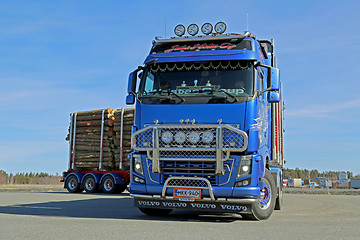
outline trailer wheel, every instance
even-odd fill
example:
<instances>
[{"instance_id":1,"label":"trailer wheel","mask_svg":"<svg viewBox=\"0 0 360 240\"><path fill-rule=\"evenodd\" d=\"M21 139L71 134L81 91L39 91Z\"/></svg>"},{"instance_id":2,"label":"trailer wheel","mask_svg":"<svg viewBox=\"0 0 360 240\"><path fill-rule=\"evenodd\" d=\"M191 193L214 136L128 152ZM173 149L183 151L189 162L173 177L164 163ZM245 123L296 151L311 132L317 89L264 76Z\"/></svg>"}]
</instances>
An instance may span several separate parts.
<instances>
[{"instance_id":1,"label":"trailer wheel","mask_svg":"<svg viewBox=\"0 0 360 240\"><path fill-rule=\"evenodd\" d=\"M266 169L265 173L265 177L261 180L265 182L265 185L263 189L261 189L262 195L262 197L261 201L252 204L252 213L250 214L241 214L244 219L255 220L261 220L269 218L273 211L275 206L276 196L277 189L276 188L274 179L269 171L269 170Z\"/></svg>"},{"instance_id":2,"label":"trailer wheel","mask_svg":"<svg viewBox=\"0 0 360 240\"><path fill-rule=\"evenodd\" d=\"M101 182L101 187L103 192L109 194L115 193L116 191L116 187L114 178L110 175L108 175L104 177Z\"/></svg>"},{"instance_id":3,"label":"trailer wheel","mask_svg":"<svg viewBox=\"0 0 360 240\"><path fill-rule=\"evenodd\" d=\"M152 216L165 216L169 214L172 210L173 209L161 209L145 208L139 208L139 210L147 215Z\"/></svg>"},{"instance_id":4,"label":"trailer wheel","mask_svg":"<svg viewBox=\"0 0 360 240\"><path fill-rule=\"evenodd\" d=\"M127 187L127 185L125 184L120 184L116 186L116 191L117 193L121 193L125 191Z\"/></svg>"},{"instance_id":5,"label":"trailer wheel","mask_svg":"<svg viewBox=\"0 0 360 240\"><path fill-rule=\"evenodd\" d=\"M276 199L275 208L273 209L277 210L281 210L283 205L283 185L282 185L283 183L281 179L280 183L281 185L279 187L278 192L279 190L278 195Z\"/></svg>"},{"instance_id":6,"label":"trailer wheel","mask_svg":"<svg viewBox=\"0 0 360 240\"><path fill-rule=\"evenodd\" d=\"M69 176L66 180L65 185L65 186L68 191L68 192L73 193L78 193L82 192L82 191L81 187L78 181L78 178L74 175Z\"/></svg>"},{"instance_id":7,"label":"trailer wheel","mask_svg":"<svg viewBox=\"0 0 360 240\"><path fill-rule=\"evenodd\" d=\"M98 183L97 185L96 180L93 175L90 175L86 176L83 180L83 188L85 189L86 193L93 193L97 192L98 188Z\"/></svg>"}]
</instances>

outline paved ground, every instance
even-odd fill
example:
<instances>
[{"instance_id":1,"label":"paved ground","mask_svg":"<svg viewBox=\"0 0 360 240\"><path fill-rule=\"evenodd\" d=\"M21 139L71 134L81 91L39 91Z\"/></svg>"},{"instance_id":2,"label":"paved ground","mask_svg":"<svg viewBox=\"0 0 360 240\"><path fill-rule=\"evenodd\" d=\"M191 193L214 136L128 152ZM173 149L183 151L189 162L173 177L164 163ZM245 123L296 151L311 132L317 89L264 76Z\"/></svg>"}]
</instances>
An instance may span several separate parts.
<instances>
[{"instance_id":1,"label":"paved ground","mask_svg":"<svg viewBox=\"0 0 360 240\"><path fill-rule=\"evenodd\" d=\"M107 195L71 194L64 192L0 192L0 239L183 239L284 239L359 239L360 233L360 196L299 194L285 194L285 204L282 211L275 211L269 220L257 222L242 220L240 216L234 215L195 215L189 212L181 211L176 211L167 217L161 218L146 216L133 207L132 199L126 194L116 195Z\"/></svg>"}]
</instances>

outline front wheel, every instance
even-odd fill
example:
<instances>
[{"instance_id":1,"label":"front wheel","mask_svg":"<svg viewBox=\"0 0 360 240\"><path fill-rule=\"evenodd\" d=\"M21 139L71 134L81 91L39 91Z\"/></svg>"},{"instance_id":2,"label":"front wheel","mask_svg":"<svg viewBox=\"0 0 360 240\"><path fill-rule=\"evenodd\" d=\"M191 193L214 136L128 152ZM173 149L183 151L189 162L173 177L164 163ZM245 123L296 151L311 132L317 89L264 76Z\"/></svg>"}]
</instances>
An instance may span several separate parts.
<instances>
[{"instance_id":1,"label":"front wheel","mask_svg":"<svg viewBox=\"0 0 360 240\"><path fill-rule=\"evenodd\" d=\"M169 214L172 210L173 209L160 209L144 208L139 208L140 211L150 216L165 216Z\"/></svg>"},{"instance_id":2,"label":"front wheel","mask_svg":"<svg viewBox=\"0 0 360 240\"><path fill-rule=\"evenodd\" d=\"M264 187L264 188L260 190L261 192L262 198L259 202L255 203L252 204L252 213L250 214L242 214L242 217L246 219L255 220L261 220L269 218L273 211L275 206L276 194L277 193L274 179L271 174L269 170L266 169L264 178L261 180L265 182Z\"/></svg>"}]
</instances>

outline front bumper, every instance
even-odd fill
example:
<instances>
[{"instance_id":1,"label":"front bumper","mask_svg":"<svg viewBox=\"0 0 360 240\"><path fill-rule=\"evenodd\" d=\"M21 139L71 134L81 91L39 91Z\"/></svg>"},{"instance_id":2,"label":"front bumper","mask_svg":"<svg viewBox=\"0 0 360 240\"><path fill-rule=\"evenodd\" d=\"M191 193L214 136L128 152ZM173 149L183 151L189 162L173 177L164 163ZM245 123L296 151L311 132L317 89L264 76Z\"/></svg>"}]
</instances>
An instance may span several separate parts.
<instances>
[{"instance_id":1,"label":"front bumper","mask_svg":"<svg viewBox=\"0 0 360 240\"><path fill-rule=\"evenodd\" d=\"M214 201L210 199L203 199L190 201L188 200L185 201L171 197L167 197L163 198L158 195L150 195L130 194L134 199L134 203L135 207L144 208L169 209L183 209L201 211L212 211L226 213L242 213L247 214L251 213L251 209L252 203L258 202L258 199L237 199L225 198L222 200L218 200L220 199Z\"/></svg>"}]
</instances>

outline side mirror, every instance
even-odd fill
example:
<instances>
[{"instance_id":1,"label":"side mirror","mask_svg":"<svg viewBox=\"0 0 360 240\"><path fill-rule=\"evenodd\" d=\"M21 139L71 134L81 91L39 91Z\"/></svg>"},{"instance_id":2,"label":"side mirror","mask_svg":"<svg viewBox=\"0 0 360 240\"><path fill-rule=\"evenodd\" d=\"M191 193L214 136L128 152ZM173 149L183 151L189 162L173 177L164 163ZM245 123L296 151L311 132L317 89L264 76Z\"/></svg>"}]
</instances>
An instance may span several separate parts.
<instances>
[{"instance_id":1,"label":"side mirror","mask_svg":"<svg viewBox=\"0 0 360 240\"><path fill-rule=\"evenodd\" d=\"M132 93L130 93L126 98L126 104L129 105L133 105L135 102L135 95Z\"/></svg>"},{"instance_id":2,"label":"side mirror","mask_svg":"<svg viewBox=\"0 0 360 240\"><path fill-rule=\"evenodd\" d=\"M135 93L136 91L137 75L139 71L145 69L141 66L139 66L136 70L129 74L128 85L128 91L129 95L131 93Z\"/></svg>"},{"instance_id":3,"label":"side mirror","mask_svg":"<svg viewBox=\"0 0 360 240\"><path fill-rule=\"evenodd\" d=\"M273 68L269 69L271 72L271 79L269 88L272 90L278 91L280 88L280 84L279 69L277 68L275 68L271 67Z\"/></svg>"},{"instance_id":4,"label":"side mirror","mask_svg":"<svg viewBox=\"0 0 360 240\"><path fill-rule=\"evenodd\" d=\"M267 96L269 104L270 103L276 103L280 102L280 94L281 93L277 92L269 91L271 92L268 92Z\"/></svg>"},{"instance_id":5,"label":"side mirror","mask_svg":"<svg viewBox=\"0 0 360 240\"><path fill-rule=\"evenodd\" d=\"M131 93L135 93L136 88L136 84L137 80L136 82L137 71L133 71L135 72L131 72L129 75L128 82L128 91L129 95Z\"/></svg>"}]
</instances>

